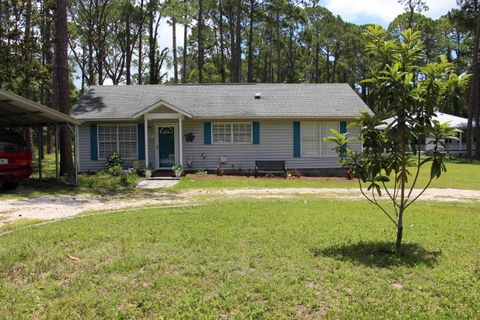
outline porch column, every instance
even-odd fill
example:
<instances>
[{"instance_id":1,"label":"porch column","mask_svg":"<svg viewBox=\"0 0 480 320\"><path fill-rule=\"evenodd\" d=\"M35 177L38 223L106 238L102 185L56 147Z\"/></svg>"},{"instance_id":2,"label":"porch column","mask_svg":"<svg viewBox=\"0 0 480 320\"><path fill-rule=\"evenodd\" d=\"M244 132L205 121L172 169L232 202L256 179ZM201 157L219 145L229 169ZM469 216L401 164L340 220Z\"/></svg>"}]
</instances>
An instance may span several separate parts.
<instances>
[{"instance_id":1,"label":"porch column","mask_svg":"<svg viewBox=\"0 0 480 320\"><path fill-rule=\"evenodd\" d=\"M144 131L145 149L145 168L148 168L149 166L148 149L148 120L145 114L144 119Z\"/></svg>"},{"instance_id":2,"label":"porch column","mask_svg":"<svg viewBox=\"0 0 480 320\"><path fill-rule=\"evenodd\" d=\"M58 183L59 180L59 125L55 125L55 176Z\"/></svg>"},{"instance_id":3,"label":"porch column","mask_svg":"<svg viewBox=\"0 0 480 320\"><path fill-rule=\"evenodd\" d=\"M78 182L79 164L79 126L77 125L75 125L74 130L74 186L78 186Z\"/></svg>"},{"instance_id":4,"label":"porch column","mask_svg":"<svg viewBox=\"0 0 480 320\"><path fill-rule=\"evenodd\" d=\"M183 122L182 118L179 118L179 158L180 166L183 166Z\"/></svg>"},{"instance_id":5,"label":"porch column","mask_svg":"<svg viewBox=\"0 0 480 320\"><path fill-rule=\"evenodd\" d=\"M38 175L40 181L42 178L42 164L43 144L43 127L39 126L37 129L38 149Z\"/></svg>"}]
</instances>

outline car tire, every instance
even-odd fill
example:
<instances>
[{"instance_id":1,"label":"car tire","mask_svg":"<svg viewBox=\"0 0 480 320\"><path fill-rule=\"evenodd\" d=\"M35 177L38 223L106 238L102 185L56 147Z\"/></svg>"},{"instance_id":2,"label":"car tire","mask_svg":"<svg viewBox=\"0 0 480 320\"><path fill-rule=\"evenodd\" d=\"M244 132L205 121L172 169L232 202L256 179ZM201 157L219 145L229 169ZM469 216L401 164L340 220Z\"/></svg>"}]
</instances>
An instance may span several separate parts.
<instances>
[{"instance_id":1,"label":"car tire","mask_svg":"<svg viewBox=\"0 0 480 320\"><path fill-rule=\"evenodd\" d=\"M17 181L11 181L9 182L4 182L2 186L4 190L12 190L16 189L19 185L19 182Z\"/></svg>"}]
</instances>

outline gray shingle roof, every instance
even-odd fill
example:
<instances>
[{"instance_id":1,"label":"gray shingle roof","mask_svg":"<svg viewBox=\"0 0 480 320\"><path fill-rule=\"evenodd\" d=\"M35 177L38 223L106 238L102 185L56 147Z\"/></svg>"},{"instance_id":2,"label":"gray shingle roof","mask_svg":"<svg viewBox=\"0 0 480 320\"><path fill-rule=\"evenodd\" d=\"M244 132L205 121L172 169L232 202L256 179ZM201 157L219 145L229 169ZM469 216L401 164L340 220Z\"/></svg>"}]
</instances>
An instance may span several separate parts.
<instances>
[{"instance_id":1,"label":"gray shingle roof","mask_svg":"<svg viewBox=\"0 0 480 320\"><path fill-rule=\"evenodd\" d=\"M168 103L192 118L264 118L357 117L361 110L372 112L348 84L249 84L233 85L205 84L203 85L142 85L120 86L93 86L82 96L72 109L71 115L79 119L85 120L108 119L129 119L161 101ZM261 93L261 99L254 99L256 93Z\"/></svg>"}]
</instances>

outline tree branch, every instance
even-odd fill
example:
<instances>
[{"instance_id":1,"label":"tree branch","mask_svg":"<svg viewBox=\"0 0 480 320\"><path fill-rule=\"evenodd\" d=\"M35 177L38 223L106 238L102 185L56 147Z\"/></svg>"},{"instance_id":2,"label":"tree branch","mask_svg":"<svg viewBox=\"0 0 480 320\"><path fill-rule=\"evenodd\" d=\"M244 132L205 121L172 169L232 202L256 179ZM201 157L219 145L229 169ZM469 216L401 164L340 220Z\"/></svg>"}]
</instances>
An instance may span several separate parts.
<instances>
[{"instance_id":1,"label":"tree branch","mask_svg":"<svg viewBox=\"0 0 480 320\"><path fill-rule=\"evenodd\" d=\"M395 221L388 213L376 200L372 189L373 199L375 200L373 200L366 195L364 191L359 178L356 180L358 180L359 188L363 196L370 202L380 208L383 213L390 219L395 226L397 226L397 224Z\"/></svg>"}]
</instances>

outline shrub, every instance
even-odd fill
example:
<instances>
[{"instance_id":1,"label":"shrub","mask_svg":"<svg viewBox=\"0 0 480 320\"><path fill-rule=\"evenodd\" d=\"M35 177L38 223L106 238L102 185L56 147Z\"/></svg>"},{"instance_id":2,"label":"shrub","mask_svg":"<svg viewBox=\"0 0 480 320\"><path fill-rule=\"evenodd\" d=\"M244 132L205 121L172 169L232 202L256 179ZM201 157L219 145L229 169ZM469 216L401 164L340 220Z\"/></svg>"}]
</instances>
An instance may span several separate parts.
<instances>
[{"instance_id":1,"label":"shrub","mask_svg":"<svg viewBox=\"0 0 480 320\"><path fill-rule=\"evenodd\" d=\"M115 166L109 167L108 172L110 174L113 176L117 177L118 176L122 173L122 167L117 165L118 166Z\"/></svg>"},{"instance_id":2,"label":"shrub","mask_svg":"<svg viewBox=\"0 0 480 320\"><path fill-rule=\"evenodd\" d=\"M122 160L120 156L117 152L113 152L108 156L107 161L107 168L110 169L114 167L121 167L122 163Z\"/></svg>"}]
</instances>

